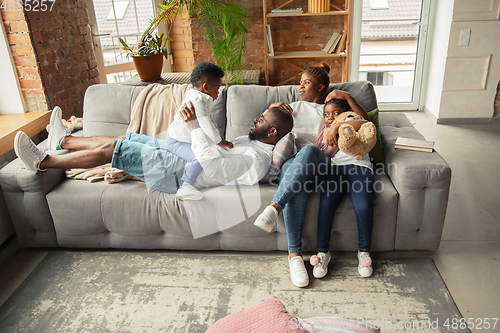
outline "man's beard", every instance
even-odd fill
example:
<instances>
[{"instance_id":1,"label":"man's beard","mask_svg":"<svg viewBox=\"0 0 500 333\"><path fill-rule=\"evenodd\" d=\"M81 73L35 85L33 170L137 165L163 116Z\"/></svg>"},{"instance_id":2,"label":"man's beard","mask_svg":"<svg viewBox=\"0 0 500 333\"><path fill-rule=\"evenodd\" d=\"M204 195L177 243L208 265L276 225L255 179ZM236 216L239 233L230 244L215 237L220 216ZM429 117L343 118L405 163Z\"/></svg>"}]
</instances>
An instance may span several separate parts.
<instances>
[{"instance_id":1,"label":"man's beard","mask_svg":"<svg viewBox=\"0 0 500 333\"><path fill-rule=\"evenodd\" d=\"M248 135L248 138L251 140L262 140L266 138L267 134L266 132L262 131L258 132L254 131L255 132L250 131Z\"/></svg>"}]
</instances>

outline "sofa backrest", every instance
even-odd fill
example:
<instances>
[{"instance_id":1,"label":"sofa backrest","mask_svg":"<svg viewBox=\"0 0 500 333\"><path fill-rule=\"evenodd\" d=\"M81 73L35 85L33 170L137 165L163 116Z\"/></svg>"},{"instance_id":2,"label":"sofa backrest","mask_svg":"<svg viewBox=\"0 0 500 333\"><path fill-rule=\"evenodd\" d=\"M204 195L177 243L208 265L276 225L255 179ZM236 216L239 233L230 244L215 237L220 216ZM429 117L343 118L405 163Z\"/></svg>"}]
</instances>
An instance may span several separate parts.
<instances>
[{"instance_id":1,"label":"sofa backrest","mask_svg":"<svg viewBox=\"0 0 500 333\"><path fill-rule=\"evenodd\" d=\"M115 136L124 134L127 130L133 105L135 100L139 94L145 87L143 86L133 86L114 84L97 84L89 87L86 91L84 98L83 121L83 136L96 136L100 135Z\"/></svg>"},{"instance_id":2,"label":"sofa backrest","mask_svg":"<svg viewBox=\"0 0 500 333\"><path fill-rule=\"evenodd\" d=\"M257 117L273 103L278 102L284 102L289 103L300 100L297 85L277 86L276 87L270 86L247 85L243 86L231 86L227 91L226 114L226 125L225 138L231 140L239 136L248 134L254 119ZM365 110L370 111L377 108L377 102L373 86L370 82L366 81L331 84L328 89L327 93L335 89L349 92Z\"/></svg>"},{"instance_id":3,"label":"sofa backrest","mask_svg":"<svg viewBox=\"0 0 500 333\"><path fill-rule=\"evenodd\" d=\"M217 125L222 137L231 140L238 136L247 134L253 123L253 119L261 114L270 104L281 101L289 103L300 100L297 85L280 86L238 85L227 88L223 87L219 90L219 95L211 110L212 116ZM134 86L115 84L98 84L89 87L85 93L83 119L84 123L83 136L93 136L100 135L117 136L125 133L128 127L133 106L136 99L145 86ZM328 92L334 89L344 90L348 92L368 111L378 107L372 83L365 81L335 84L330 85Z\"/></svg>"}]
</instances>

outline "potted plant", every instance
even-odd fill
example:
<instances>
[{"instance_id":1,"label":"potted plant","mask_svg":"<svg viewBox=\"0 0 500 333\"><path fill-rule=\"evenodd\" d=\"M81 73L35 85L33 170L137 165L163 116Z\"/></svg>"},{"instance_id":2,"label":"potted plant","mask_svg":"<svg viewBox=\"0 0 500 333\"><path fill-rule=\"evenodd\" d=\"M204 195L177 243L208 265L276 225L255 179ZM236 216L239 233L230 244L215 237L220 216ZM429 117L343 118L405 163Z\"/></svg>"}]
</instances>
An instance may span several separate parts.
<instances>
[{"instance_id":1,"label":"potted plant","mask_svg":"<svg viewBox=\"0 0 500 333\"><path fill-rule=\"evenodd\" d=\"M143 41L155 31L161 22L166 22L169 28L179 13L186 9L191 17L195 16L199 18L215 61L220 67L224 69L226 76L226 84L241 81L242 56L246 34L248 33L249 17L246 10L243 5L226 2L222 0L167 0L166 4L158 4L162 8L151 21L150 25L143 34L141 40Z\"/></svg>"},{"instance_id":2,"label":"potted plant","mask_svg":"<svg viewBox=\"0 0 500 333\"><path fill-rule=\"evenodd\" d=\"M167 38L163 38L163 33L158 35L156 32L152 32L142 37L136 48L130 47L121 37L119 40L127 54L127 58L131 56L141 81L152 81L159 80L161 77L163 62L163 57L168 58L168 52L165 45L168 40Z\"/></svg>"}]
</instances>

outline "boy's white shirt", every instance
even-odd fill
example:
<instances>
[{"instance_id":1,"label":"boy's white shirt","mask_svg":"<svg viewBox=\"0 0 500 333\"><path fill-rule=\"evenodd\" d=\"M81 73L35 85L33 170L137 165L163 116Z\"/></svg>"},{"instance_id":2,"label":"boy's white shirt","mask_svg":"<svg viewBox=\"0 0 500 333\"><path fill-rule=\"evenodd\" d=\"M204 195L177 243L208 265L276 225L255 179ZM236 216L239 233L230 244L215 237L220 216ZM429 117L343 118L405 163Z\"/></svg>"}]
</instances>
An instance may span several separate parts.
<instances>
[{"instance_id":1,"label":"boy's white shirt","mask_svg":"<svg viewBox=\"0 0 500 333\"><path fill-rule=\"evenodd\" d=\"M234 147L230 149L221 147L207 139L200 127L191 132L193 153L203 168L202 172L198 177L194 187L200 188L225 185L236 180L238 184L245 185L250 185L257 184L266 174L270 168L272 157L272 151L275 145L266 144L256 140L251 140L246 136L241 136L232 141Z\"/></svg>"},{"instance_id":2,"label":"boy's white shirt","mask_svg":"<svg viewBox=\"0 0 500 333\"><path fill-rule=\"evenodd\" d=\"M183 104L187 105L190 100L194 107L195 113L199 123L200 127L208 138L210 138L214 143L218 144L222 139L215 123L211 116L209 111L213 103L212 97L191 87L190 89L186 94ZM168 135L172 138L178 141L192 143L192 138L191 133L180 116L178 109L174 117L174 119L168 128Z\"/></svg>"}]
</instances>

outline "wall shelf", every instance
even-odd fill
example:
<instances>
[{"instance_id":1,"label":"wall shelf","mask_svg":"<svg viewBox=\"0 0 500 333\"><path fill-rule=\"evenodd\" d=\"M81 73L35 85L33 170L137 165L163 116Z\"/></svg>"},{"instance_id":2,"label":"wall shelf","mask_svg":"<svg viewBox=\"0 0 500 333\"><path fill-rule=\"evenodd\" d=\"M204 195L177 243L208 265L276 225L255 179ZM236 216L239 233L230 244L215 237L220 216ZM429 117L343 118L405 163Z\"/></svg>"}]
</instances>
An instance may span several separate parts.
<instances>
[{"instance_id":1,"label":"wall shelf","mask_svg":"<svg viewBox=\"0 0 500 333\"><path fill-rule=\"evenodd\" d=\"M287 13L279 14L272 14L270 13L266 14L267 18L282 17L292 17L311 16L320 16L339 15L349 15L348 11L329 11L331 12L319 13L306 13L296 14L298 13L290 14L285 14Z\"/></svg>"},{"instance_id":2,"label":"wall shelf","mask_svg":"<svg viewBox=\"0 0 500 333\"><path fill-rule=\"evenodd\" d=\"M282 59L305 58L309 58L313 57L316 58L332 58L345 57L348 55L344 52L338 53L332 53L332 54L322 51L299 51L297 52L276 52L274 56L268 55L267 57L271 59Z\"/></svg>"},{"instance_id":3,"label":"wall shelf","mask_svg":"<svg viewBox=\"0 0 500 333\"><path fill-rule=\"evenodd\" d=\"M263 0L263 21L264 43L266 50L264 54L264 65L265 83L269 86L269 59L288 62L293 68L302 69L287 61L293 59L318 58L339 58L342 66L342 82L348 81L349 73L350 50L351 38L350 30L351 22L351 16L352 0L344 0L344 8L340 8L336 6L330 6L336 9L328 12L318 13L294 13L288 14L284 13L276 14L271 14L268 7L267 0ZM343 20L343 26L342 30L347 34L345 46L345 51L338 53L328 53L322 50L316 51L275 52L271 55L268 44L267 25L271 25L268 21L268 19L280 18L291 17L295 18L300 17L318 17L320 16L336 16ZM285 84L294 78L290 78L278 84ZM280 8L292 1L287 2L278 8ZM328 41L325 37L325 46Z\"/></svg>"}]
</instances>

